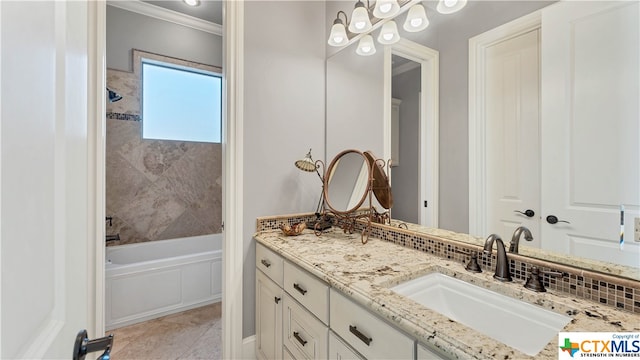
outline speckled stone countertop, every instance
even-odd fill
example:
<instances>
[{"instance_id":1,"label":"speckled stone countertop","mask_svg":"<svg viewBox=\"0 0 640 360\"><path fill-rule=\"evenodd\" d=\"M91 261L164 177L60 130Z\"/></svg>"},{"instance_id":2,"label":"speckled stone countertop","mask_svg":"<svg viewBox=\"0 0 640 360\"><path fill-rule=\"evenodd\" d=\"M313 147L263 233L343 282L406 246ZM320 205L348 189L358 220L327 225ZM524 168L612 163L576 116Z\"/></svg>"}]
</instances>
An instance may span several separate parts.
<instances>
[{"instance_id":1,"label":"speckled stone countertop","mask_svg":"<svg viewBox=\"0 0 640 360\"><path fill-rule=\"evenodd\" d=\"M361 243L359 234L345 234L339 229L333 229L318 237L306 229L300 236L285 237L280 230L263 231L255 234L255 240L326 282L331 286L414 337L420 342L436 347L451 358L475 359L556 359L558 354L558 339L556 335L536 356L530 356L490 338L468 327L450 319L390 290L393 285L433 272L439 272L562 314L569 315L572 319L563 331L567 332L576 331L633 332L640 331L640 315L604 306L588 300L577 299L563 293L538 293L525 289L521 281L502 283L492 278L493 272L471 273L464 270L464 264L444 259L419 251L371 237L366 245ZM505 329L505 331L519 331L526 337L527 329Z\"/></svg>"}]
</instances>

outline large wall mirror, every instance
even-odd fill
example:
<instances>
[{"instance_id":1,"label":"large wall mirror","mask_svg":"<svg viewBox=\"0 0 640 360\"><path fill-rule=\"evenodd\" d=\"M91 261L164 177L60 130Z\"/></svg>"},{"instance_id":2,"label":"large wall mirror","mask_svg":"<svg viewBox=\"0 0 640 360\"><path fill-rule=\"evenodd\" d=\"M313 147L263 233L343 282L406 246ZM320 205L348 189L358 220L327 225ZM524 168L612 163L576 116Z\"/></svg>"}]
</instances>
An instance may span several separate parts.
<instances>
[{"instance_id":1,"label":"large wall mirror","mask_svg":"<svg viewBox=\"0 0 640 360\"><path fill-rule=\"evenodd\" d=\"M560 236L550 232L538 243L520 242L520 252L525 255L577 266L640 280L640 242L634 242L634 219L639 217L640 195L639 157L640 145L629 140L640 133L637 99L639 95L637 82L626 90L634 99L622 98L623 107L606 112L591 107L591 112L600 117L598 122L591 116L590 128L583 124L566 125L572 140L556 139L561 144L592 143L591 150L576 163L566 181L556 176L564 170L541 164L540 187L553 187L554 182L571 181L576 187L571 199L576 200L566 211L553 212L543 205L537 205L534 217L545 226L551 226L546 216L555 215L558 221L555 228L568 230L562 237L571 239L565 244ZM479 233L473 224L480 210L473 206L478 196L488 196L486 188L474 188L478 193L470 194L470 177L476 176L468 167L478 144L470 143L469 130L474 124L469 122L469 53L469 40L499 26L554 4L549 1L504 2L500 1L470 1L465 9L449 18L436 13L429 4L425 3L431 24L423 33L410 35L401 32L401 36L439 52L439 153L438 228L471 234L470 241L477 241L493 232L499 232L503 238L510 239L510 231L529 218L524 215L501 229L492 230L488 227ZM393 144L385 145L385 127L391 128L392 89L385 85L385 71L392 71L393 59L385 64L384 47L376 43L378 50L374 56L364 57L357 56L353 45L327 57L327 133L326 146L328 159L344 148L371 149L388 159ZM618 6L636 7L614 11L623 18L613 21L623 26L624 41L636 47L625 51L625 59L620 66L635 61L636 67L628 69L638 79L638 3L626 3ZM617 218L606 234L574 231L582 222L589 222L590 216L582 214L574 215L577 220L562 224L563 216L589 203L611 218ZM588 103L589 96L610 98L597 86L576 82L567 87L557 84L556 93L542 93L540 102L572 96ZM396 213L413 223L421 223L395 209L412 196L401 194L410 187L395 182L393 167L390 175L395 201L391 214L394 219ZM596 6L606 2L574 2L575 8L563 11L593 21L612 21L595 16L600 12L580 7ZM620 205L624 206L625 240L623 252L617 242L596 244L588 239L606 237L616 241L620 236ZM614 143L616 139L625 141L618 147L625 156L615 158L616 152L598 146L602 140ZM565 55L568 44L556 43L555 48L540 46L546 50L545 59L555 59L555 50ZM598 61L578 63L574 69L564 69L568 73L580 74L587 66L597 66ZM557 116L590 115L581 110L557 108ZM412 84L400 89L399 82L391 85L395 93L410 92ZM626 124L612 122L612 116L632 119ZM554 156L541 150L540 161L550 161ZM602 253L605 246L608 250L606 258L588 255L594 252ZM585 28L575 30L587 37L596 35ZM409 132L406 124L399 122L399 132ZM594 163L608 163L607 168L593 168ZM540 117L550 116L544 108L540 106ZM537 41L541 44L546 40L543 30ZM527 144L519 140L513 146L519 148ZM585 131L589 133L584 139L577 134ZM607 183L611 185L609 189L597 189ZM613 54L622 49L614 47L609 49ZM401 156L398 162L401 167L406 159ZM588 51L589 45L575 50ZM404 63L403 59L396 58L396 63ZM399 146L407 145L401 138ZM564 72L556 77L565 79ZM418 199L417 190L412 199ZM495 176L512 176L508 173ZM510 210L526 210L519 207ZM606 86L617 86L610 82Z\"/></svg>"}]
</instances>

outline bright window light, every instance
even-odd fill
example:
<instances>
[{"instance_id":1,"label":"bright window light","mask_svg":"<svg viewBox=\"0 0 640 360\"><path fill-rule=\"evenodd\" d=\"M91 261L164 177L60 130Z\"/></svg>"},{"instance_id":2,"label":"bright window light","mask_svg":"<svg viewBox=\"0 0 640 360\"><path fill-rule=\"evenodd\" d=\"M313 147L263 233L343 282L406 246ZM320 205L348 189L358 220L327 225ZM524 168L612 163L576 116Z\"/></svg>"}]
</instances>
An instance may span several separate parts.
<instances>
[{"instance_id":1,"label":"bright window light","mask_svg":"<svg viewBox=\"0 0 640 360\"><path fill-rule=\"evenodd\" d=\"M142 60L142 81L143 85L142 98L142 135L144 139L151 139L221 143L221 75L212 72L149 60Z\"/></svg>"}]
</instances>

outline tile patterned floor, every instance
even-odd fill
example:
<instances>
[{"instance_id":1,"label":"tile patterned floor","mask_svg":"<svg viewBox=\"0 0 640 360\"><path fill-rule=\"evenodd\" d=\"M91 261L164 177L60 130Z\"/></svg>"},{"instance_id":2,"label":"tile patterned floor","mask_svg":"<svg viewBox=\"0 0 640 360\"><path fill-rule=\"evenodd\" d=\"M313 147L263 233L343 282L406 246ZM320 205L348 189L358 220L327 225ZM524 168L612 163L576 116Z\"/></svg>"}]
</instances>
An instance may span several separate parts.
<instances>
[{"instance_id":1,"label":"tile patterned floor","mask_svg":"<svg viewBox=\"0 0 640 360\"><path fill-rule=\"evenodd\" d=\"M221 332L221 302L199 308L124 327L106 332L114 334L114 347L111 353L111 360L144 360L148 359L175 360L205 359L210 360L222 358Z\"/></svg>"}]
</instances>

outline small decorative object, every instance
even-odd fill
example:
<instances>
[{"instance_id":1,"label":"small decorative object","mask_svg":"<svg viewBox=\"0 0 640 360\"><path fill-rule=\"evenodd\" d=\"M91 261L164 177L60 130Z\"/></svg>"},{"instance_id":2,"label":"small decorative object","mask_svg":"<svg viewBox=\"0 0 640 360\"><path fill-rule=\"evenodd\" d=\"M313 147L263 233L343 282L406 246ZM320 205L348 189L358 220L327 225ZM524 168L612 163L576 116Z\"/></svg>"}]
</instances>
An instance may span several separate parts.
<instances>
[{"instance_id":1,"label":"small decorative object","mask_svg":"<svg viewBox=\"0 0 640 360\"><path fill-rule=\"evenodd\" d=\"M301 234L304 229L306 228L306 224L304 222L300 222L292 225L284 224L280 225L280 228L285 235L290 236L295 236Z\"/></svg>"}]
</instances>

